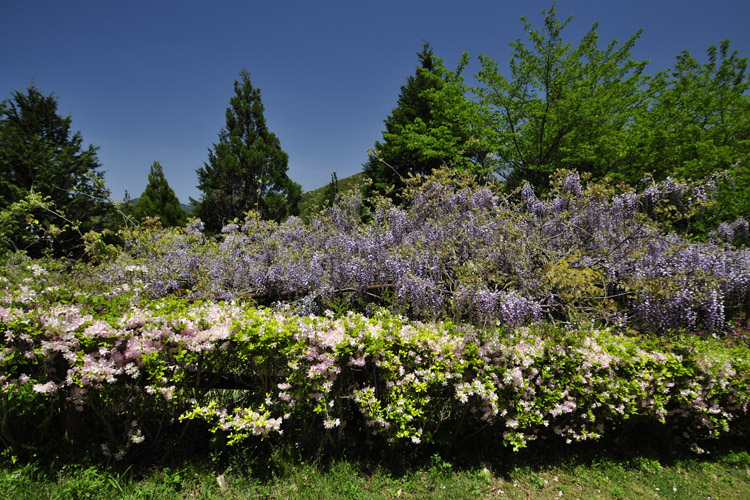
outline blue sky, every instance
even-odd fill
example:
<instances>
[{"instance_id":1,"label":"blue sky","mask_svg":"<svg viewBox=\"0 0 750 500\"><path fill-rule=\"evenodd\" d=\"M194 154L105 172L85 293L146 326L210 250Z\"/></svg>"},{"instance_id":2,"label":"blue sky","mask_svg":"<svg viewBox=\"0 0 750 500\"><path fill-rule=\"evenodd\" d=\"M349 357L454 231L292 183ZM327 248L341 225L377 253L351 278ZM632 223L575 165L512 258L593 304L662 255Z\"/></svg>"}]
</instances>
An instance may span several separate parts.
<instances>
[{"instance_id":1,"label":"blue sky","mask_svg":"<svg viewBox=\"0 0 750 500\"><path fill-rule=\"evenodd\" d=\"M159 160L172 187L183 202L200 197L195 170L204 164L223 124L234 81L243 67L250 72L253 85L260 88L269 128L279 137L283 149L289 154L289 175L307 191L326 184L335 170L340 178L357 173L384 127L383 121L395 105L400 87L414 71L423 40L428 41L451 69L465 50L473 57L467 73L476 72L480 52L495 59L507 71L511 41L524 37L522 15L536 26L542 26L541 10L551 6L551 0L444 1L440 0L316 1L215 1L1 0L0 5L0 99L8 98L13 90L25 90L32 80L44 94L55 93L61 114L72 116L73 129L81 132L86 142L99 147L99 158L113 198L122 199L126 190L135 198L145 189L150 164ZM750 3L746 0L557 0L558 17L575 16L562 37L575 45L597 20L601 47L614 38L623 42L640 29L645 30L632 52L635 60L649 59L648 74L670 67L681 50L687 50L703 62L707 47L729 37L741 56L750 57Z\"/></svg>"}]
</instances>

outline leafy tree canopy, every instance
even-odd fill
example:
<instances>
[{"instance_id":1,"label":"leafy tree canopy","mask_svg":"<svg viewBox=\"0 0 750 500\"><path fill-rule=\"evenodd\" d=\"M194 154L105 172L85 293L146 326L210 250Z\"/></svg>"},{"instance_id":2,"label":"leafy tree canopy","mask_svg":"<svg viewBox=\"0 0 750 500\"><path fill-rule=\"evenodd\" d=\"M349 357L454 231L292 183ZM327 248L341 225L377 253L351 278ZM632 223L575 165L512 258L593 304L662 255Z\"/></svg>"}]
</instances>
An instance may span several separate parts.
<instances>
[{"instance_id":1,"label":"leafy tree canopy","mask_svg":"<svg viewBox=\"0 0 750 500\"><path fill-rule=\"evenodd\" d=\"M643 74L647 61L632 61L630 52L639 36L640 31L620 46L615 39L604 48L600 48L596 24L586 33L578 46L574 47L562 40L562 32L572 18L559 21L554 5L544 12L544 27L536 29L523 17L528 44L519 39L511 44L513 51L510 62L510 79L502 75L496 62L484 55L480 55L482 67L477 76L482 86L476 90L499 163L499 173L514 185L526 180L537 186L543 186L552 172L559 168L576 168L600 177L610 172L628 169L629 148L628 128L635 118L635 113L647 103L641 88L648 80Z\"/></svg>"},{"instance_id":2,"label":"leafy tree canopy","mask_svg":"<svg viewBox=\"0 0 750 500\"><path fill-rule=\"evenodd\" d=\"M257 211L263 218L277 220L296 214L302 188L287 176L288 156L281 148L279 139L267 127L259 89L252 86L249 73L244 69L234 84L235 95L230 99L230 105L226 111L226 126L219 132L219 140L209 152L209 161L197 170L199 182L198 188L204 193L199 201L193 200L196 215L205 223L207 232L217 232L227 223L248 211Z\"/></svg>"},{"instance_id":3,"label":"leafy tree canopy","mask_svg":"<svg viewBox=\"0 0 750 500\"><path fill-rule=\"evenodd\" d=\"M648 88L649 106L642 109L633 128L634 142L639 143L637 161L646 171L686 178L701 178L729 167L750 153L750 81L747 74L747 59L738 57L737 51L730 51L730 40L724 40L719 47L710 46L707 51L707 63L701 64L686 50L677 56L675 67L658 73L650 79Z\"/></svg>"},{"instance_id":4,"label":"leafy tree canopy","mask_svg":"<svg viewBox=\"0 0 750 500\"><path fill-rule=\"evenodd\" d=\"M724 40L718 46L712 45L706 51L706 62L700 63L686 50L678 55L674 66L655 75L644 92L648 94L648 105L639 110L630 139L633 145L631 165L640 167L620 174L625 181L634 182L637 175L646 172L659 180L669 176L687 179L700 179L717 173L726 174L718 177L717 204L703 217L693 223L702 234L714 228L721 222L750 216L750 80L747 71L747 59L739 57L738 52L730 49L730 40Z\"/></svg>"},{"instance_id":5,"label":"leafy tree canopy","mask_svg":"<svg viewBox=\"0 0 750 500\"><path fill-rule=\"evenodd\" d=\"M639 36L640 31L621 45L615 39L604 48L599 47L596 23L575 47L565 42L561 33L572 18L560 21L553 5L544 15L544 26L536 29L523 17L528 41L518 40L511 44L510 78L501 74L495 61L480 54L482 68L476 76L481 85L474 90L500 173L512 186L527 181L539 188L545 188L550 173L560 168L574 168L595 178L607 178L634 184L649 175L658 180L673 177L696 179L732 167L738 177L747 176L746 167L736 163L750 153L750 98L748 92L747 60L730 49L728 40L707 50L707 62L702 64L685 51L680 54L674 67L650 76L644 73L647 62L631 59L631 51Z\"/></svg>"}]
</instances>

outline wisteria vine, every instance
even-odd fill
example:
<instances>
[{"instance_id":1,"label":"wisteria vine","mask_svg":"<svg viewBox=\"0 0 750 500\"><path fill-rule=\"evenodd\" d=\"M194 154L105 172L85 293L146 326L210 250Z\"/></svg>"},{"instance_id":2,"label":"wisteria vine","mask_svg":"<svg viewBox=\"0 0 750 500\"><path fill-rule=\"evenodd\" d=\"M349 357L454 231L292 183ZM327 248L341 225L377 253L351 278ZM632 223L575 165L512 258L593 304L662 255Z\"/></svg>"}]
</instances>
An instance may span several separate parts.
<instances>
[{"instance_id":1,"label":"wisteria vine","mask_svg":"<svg viewBox=\"0 0 750 500\"><path fill-rule=\"evenodd\" d=\"M318 313L346 297L346 309L373 302L391 307L394 312L423 320L447 319L489 325L501 322L511 328L545 318L574 322L585 316L609 325L630 326L653 332L683 329L720 333L734 319L744 320L750 310L750 250L733 248L732 242L747 240L748 224L742 220L720 226L711 242L696 242L664 229L670 222L688 220L710 200L710 186L666 180L658 183L646 180L639 191L624 189L619 192L602 183L584 185L576 172L559 172L550 192L540 198L528 184L510 196L491 185L482 185L445 171L423 181L411 191L406 207L397 207L387 200L363 200L357 191L339 198L335 205L306 223L294 217L281 224L263 221L251 214L243 221L227 225L217 240L202 235L200 220L181 230L140 231L131 235L128 250L93 274L93 280L111 290L140 288L154 298L176 293L195 298L228 299L244 296L292 304L301 314Z\"/></svg>"}]
</instances>

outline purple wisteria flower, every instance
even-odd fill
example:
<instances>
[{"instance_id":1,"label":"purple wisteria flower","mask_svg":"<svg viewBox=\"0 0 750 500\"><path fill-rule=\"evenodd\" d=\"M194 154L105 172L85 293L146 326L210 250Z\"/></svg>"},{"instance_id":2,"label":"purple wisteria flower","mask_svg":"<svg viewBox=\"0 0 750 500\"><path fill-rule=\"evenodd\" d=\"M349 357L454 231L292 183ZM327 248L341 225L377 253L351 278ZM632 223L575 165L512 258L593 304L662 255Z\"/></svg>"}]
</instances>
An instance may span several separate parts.
<instances>
[{"instance_id":1,"label":"purple wisteria flower","mask_svg":"<svg viewBox=\"0 0 750 500\"><path fill-rule=\"evenodd\" d=\"M304 222L295 216L280 224L261 220L253 213L241 222L229 224L213 239L203 236L200 220L192 220L186 228L144 231L113 261L101 265L89 280L111 293L144 293L153 298L173 294L216 300L248 297L268 305L282 301L303 315L328 309L357 307L362 312L381 305L423 321L450 317L486 325L499 321L513 328L542 318L588 317L609 324L628 324L657 332L681 328L721 331L731 318L750 307L749 251L726 245L747 240L748 224L743 220L720 225L711 242L696 243L664 230L663 213L691 211L690 204L708 195L711 186L686 183L669 178L659 182L646 178L638 190L615 192L609 184L588 189L576 172L562 172L549 194L537 194L528 183L510 196L498 188L444 175L426 178L399 208L386 200L364 200L358 191L340 196L334 206ZM33 302L37 291L23 283L12 294L17 303Z\"/></svg>"}]
</instances>

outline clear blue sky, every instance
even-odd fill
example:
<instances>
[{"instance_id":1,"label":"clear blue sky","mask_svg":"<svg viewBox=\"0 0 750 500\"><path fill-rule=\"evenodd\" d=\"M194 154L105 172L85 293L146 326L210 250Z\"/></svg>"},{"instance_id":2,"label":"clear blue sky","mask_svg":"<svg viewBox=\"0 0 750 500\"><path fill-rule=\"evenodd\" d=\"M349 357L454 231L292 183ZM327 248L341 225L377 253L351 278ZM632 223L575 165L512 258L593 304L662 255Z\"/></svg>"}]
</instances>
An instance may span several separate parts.
<instances>
[{"instance_id":1,"label":"clear blue sky","mask_svg":"<svg viewBox=\"0 0 750 500\"><path fill-rule=\"evenodd\" d=\"M72 116L73 129L81 132L86 142L99 147L99 156L112 197L121 200L126 190L135 198L145 189L150 164L159 160L170 184L183 202L198 197L196 169L202 166L225 121L225 111L241 68L250 71L253 85L261 89L267 122L289 156L289 175L307 191L326 184L335 170L340 178L359 172L368 151L381 136L383 121L395 105L400 87L415 70L423 39L428 41L451 69L465 50L472 56L469 74L478 70L477 54L483 53L495 59L505 71L510 54L509 43L524 36L521 16L526 16L536 27L542 24L541 10L551 6L551 0L444 1L440 0L335 0L213 1L1 0L0 9L0 99L8 98L13 90L25 90L32 80L44 94L55 93L61 114ZM602 47L614 38L623 42L641 28L645 31L633 51L634 59L650 59L649 74L671 66L680 50L687 50L703 62L707 47L729 37L741 56L750 57L750 0L558 0L558 17L575 16L563 38L575 45L596 20Z\"/></svg>"}]
</instances>

